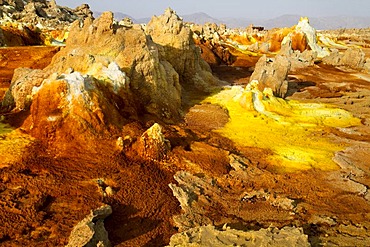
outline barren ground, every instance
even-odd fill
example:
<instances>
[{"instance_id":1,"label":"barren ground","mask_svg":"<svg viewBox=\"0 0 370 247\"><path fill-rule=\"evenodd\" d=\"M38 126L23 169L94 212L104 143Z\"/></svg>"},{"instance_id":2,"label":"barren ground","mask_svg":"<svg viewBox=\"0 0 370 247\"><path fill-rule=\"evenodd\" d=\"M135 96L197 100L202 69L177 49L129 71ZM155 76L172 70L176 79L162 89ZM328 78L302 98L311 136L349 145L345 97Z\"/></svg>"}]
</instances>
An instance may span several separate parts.
<instances>
[{"instance_id":1,"label":"barren ground","mask_svg":"<svg viewBox=\"0 0 370 247\"><path fill-rule=\"evenodd\" d=\"M182 213L178 202L167 184L176 183L173 177L177 171L184 170L214 178L223 190L223 202L218 204L204 203L204 211L218 227L226 223L237 229L256 229L273 225L279 227L290 225L302 226L312 245L332 244L352 246L370 246L370 206L367 192L360 194L359 190L370 187L370 85L369 76L353 71L345 71L327 66L317 66L292 73L290 77L290 99L312 102L330 103L347 110L362 119L362 125L348 130L331 129L326 132L334 142L346 143L348 147L335 157L343 164L342 170L327 172L317 169L285 174L272 172L265 158L270 151L265 149L238 146L230 140L213 131L225 125L228 120L228 113L219 106L208 104L197 104L207 96L193 92L185 97L187 113L183 122L165 127L164 135L171 141L172 151L167 160L161 163L149 162L129 154L123 155L116 152L114 146L115 140L105 140L95 143L95 153L86 153L80 147L61 154L47 150L38 142L29 138L29 144L10 147L12 142L28 137L20 135L11 137L2 132L0 136L0 145L9 145L1 150L1 155L17 152L21 153L0 164L0 245L5 246L62 246L66 244L71 230L91 210L105 203L112 205L113 213L105 222L112 244L116 246L162 246L168 243L171 236L178 231L173 226L172 216ZM52 55L57 51L53 48L25 47L0 49L0 70L3 89L7 88L14 68L21 66L41 68L49 63ZM246 192L260 191L261 189L294 200L297 205L294 212L275 207L262 200L243 201L239 198ZM251 72L248 67L222 67L213 68L216 75L231 84L247 84ZM248 179L236 176L229 163L230 153L245 157L249 160L249 172ZM115 194L109 197L104 196L98 182L99 179L114 189ZM129 127L134 133L145 126L137 127L134 123ZM17 57L28 63L21 64ZM10 143L4 144L7 139Z\"/></svg>"}]
</instances>

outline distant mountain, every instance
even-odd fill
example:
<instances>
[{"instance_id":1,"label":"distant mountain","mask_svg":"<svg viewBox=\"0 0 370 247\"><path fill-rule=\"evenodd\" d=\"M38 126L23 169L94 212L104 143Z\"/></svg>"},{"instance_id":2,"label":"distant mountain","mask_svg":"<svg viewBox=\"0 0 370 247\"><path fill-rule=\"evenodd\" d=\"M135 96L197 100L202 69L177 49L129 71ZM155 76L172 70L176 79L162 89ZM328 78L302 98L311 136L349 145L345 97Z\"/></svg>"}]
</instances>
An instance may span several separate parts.
<instances>
[{"instance_id":1,"label":"distant mountain","mask_svg":"<svg viewBox=\"0 0 370 247\"><path fill-rule=\"evenodd\" d=\"M255 22L256 26L261 26L265 27L265 29L279 28L286 27L290 27L297 24L300 18L300 16L298 15L284 15L272 19L266 20L261 20L256 23Z\"/></svg>"},{"instance_id":2,"label":"distant mountain","mask_svg":"<svg viewBox=\"0 0 370 247\"><path fill-rule=\"evenodd\" d=\"M141 18L136 20L138 21L134 23L140 23L141 24L146 23L147 24L151 19L151 17L146 17L148 18Z\"/></svg>"},{"instance_id":3,"label":"distant mountain","mask_svg":"<svg viewBox=\"0 0 370 247\"><path fill-rule=\"evenodd\" d=\"M223 23L224 23L228 26L226 27L235 28L243 28L247 27L252 24L254 25L252 26L260 26L259 22L260 23L261 23L265 20L261 19L245 18L222 18Z\"/></svg>"},{"instance_id":4,"label":"distant mountain","mask_svg":"<svg viewBox=\"0 0 370 247\"><path fill-rule=\"evenodd\" d=\"M208 22L210 23L214 23L219 24L223 23L223 21L218 19L216 19L212 17L205 13L201 12L197 13L187 15L183 15L181 16L185 22L191 22L203 25L204 24Z\"/></svg>"},{"instance_id":5,"label":"distant mountain","mask_svg":"<svg viewBox=\"0 0 370 247\"><path fill-rule=\"evenodd\" d=\"M208 22L219 24L223 23L232 28L244 28L252 24L255 26L261 26L267 29L286 27L290 27L297 24L301 16L299 15L285 15L270 19L244 18L215 18L203 12L191 14L185 15L180 15L184 21L189 22L193 22L199 24L204 24ZM338 16L331 17L309 17L311 25L315 28L319 30L337 29L344 28L363 28L370 27L370 17L360 17ZM134 23L148 23L152 17L136 19L126 14L119 12L115 12L114 15L116 20L121 20L126 17L128 17L132 19ZM94 12L94 16L96 17L100 16L102 12Z\"/></svg>"},{"instance_id":6,"label":"distant mountain","mask_svg":"<svg viewBox=\"0 0 370 247\"><path fill-rule=\"evenodd\" d=\"M360 17L340 16L337 16L333 17L328 17L314 18L310 19L311 24L317 29L322 30L334 29L347 28L366 28L370 27L370 17Z\"/></svg>"}]
</instances>

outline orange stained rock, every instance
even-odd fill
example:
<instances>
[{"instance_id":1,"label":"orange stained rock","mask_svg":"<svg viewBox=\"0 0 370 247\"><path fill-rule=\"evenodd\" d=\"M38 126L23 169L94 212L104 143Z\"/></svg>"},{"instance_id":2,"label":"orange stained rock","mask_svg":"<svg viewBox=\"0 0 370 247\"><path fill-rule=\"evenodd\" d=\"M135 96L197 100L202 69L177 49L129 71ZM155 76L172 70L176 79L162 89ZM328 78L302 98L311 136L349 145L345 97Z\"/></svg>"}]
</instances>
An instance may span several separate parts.
<instances>
[{"instance_id":1,"label":"orange stained rock","mask_svg":"<svg viewBox=\"0 0 370 247\"><path fill-rule=\"evenodd\" d=\"M281 43L284 38L285 37L294 30L294 27L290 28L284 28L280 29L273 34L272 35L270 41L270 51L273 52L278 52L281 48Z\"/></svg>"},{"instance_id":2,"label":"orange stained rock","mask_svg":"<svg viewBox=\"0 0 370 247\"><path fill-rule=\"evenodd\" d=\"M295 30L292 34L292 44L291 46L293 50L300 50L298 51L302 52L308 49L309 48L305 34L301 32L297 32Z\"/></svg>"}]
</instances>

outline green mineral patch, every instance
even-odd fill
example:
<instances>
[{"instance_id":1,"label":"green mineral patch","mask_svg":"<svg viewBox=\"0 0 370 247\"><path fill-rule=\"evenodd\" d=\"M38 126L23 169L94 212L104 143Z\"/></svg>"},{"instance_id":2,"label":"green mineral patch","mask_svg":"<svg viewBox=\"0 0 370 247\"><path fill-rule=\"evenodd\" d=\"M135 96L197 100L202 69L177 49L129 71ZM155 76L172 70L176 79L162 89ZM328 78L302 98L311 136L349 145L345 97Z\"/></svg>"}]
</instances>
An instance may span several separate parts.
<instances>
[{"instance_id":1,"label":"green mineral patch","mask_svg":"<svg viewBox=\"0 0 370 247\"><path fill-rule=\"evenodd\" d=\"M27 147L33 140L29 135L22 133L22 131L15 129L8 125L0 122L0 168L8 166L10 164L19 160Z\"/></svg>"},{"instance_id":2,"label":"green mineral patch","mask_svg":"<svg viewBox=\"0 0 370 247\"><path fill-rule=\"evenodd\" d=\"M292 172L314 168L324 170L333 170L338 169L337 164L332 160L334 153L345 148L343 144L333 142L328 136L329 131L331 127L339 127L344 128L361 124L359 119L354 117L348 112L326 104L310 103L303 103L296 101L283 99L274 97L268 89L262 93L255 87L244 89L238 86L234 86L204 100L206 102L220 105L228 110L230 119L229 121L223 128L216 130L224 136L229 138L239 145L246 147L257 147L271 150L273 154L266 158L276 172Z\"/></svg>"}]
</instances>

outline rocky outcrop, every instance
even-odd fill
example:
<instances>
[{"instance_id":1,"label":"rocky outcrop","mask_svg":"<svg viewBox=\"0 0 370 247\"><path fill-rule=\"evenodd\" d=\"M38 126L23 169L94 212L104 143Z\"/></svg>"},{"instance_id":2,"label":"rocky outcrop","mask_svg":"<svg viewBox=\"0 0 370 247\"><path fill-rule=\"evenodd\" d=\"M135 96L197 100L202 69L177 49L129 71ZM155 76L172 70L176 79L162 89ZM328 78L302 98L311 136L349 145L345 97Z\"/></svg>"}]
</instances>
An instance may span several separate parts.
<instances>
[{"instance_id":1,"label":"rocky outcrop","mask_svg":"<svg viewBox=\"0 0 370 247\"><path fill-rule=\"evenodd\" d=\"M156 45L138 25L133 28L129 28L114 25L112 13L107 12L102 14L100 18L94 21L90 18L86 19L82 28L79 22L75 22L71 28L70 37L67 41L66 48L56 55L52 61L52 65L47 68L48 71L67 71L70 67L74 71L78 71L84 74L92 75L97 74L97 78L104 67L107 68L112 61L117 65L117 70L123 72L128 79L126 85L129 91L135 95L133 101L147 112L157 115L166 119L180 116L181 100L181 87L179 81L179 75L169 61L164 60L164 56L160 55L160 51L161 47ZM109 77L104 80L115 81L115 79ZM121 97L128 97L127 95Z\"/></svg>"},{"instance_id":2,"label":"rocky outcrop","mask_svg":"<svg viewBox=\"0 0 370 247\"><path fill-rule=\"evenodd\" d=\"M261 92L266 88L271 88L275 96L284 97L286 95L288 88L287 76L290 69L291 65L290 61L285 57L279 55L274 58L269 58L265 55L258 60L253 73L250 78L250 82L256 80L259 82L258 87Z\"/></svg>"},{"instance_id":3,"label":"rocky outcrop","mask_svg":"<svg viewBox=\"0 0 370 247\"><path fill-rule=\"evenodd\" d=\"M0 19L0 46L12 46L35 45L40 45L44 44L49 45L64 45L62 43L67 35L67 30L73 21L77 20L81 21L88 17L92 17L92 12L87 4L83 4L75 9L71 9L67 7L61 7L56 4L55 0L51 1L30 0L26 1L16 1L4 0L0 6L0 15L3 19Z\"/></svg>"},{"instance_id":4,"label":"rocky outcrop","mask_svg":"<svg viewBox=\"0 0 370 247\"><path fill-rule=\"evenodd\" d=\"M34 87L40 86L45 78L45 73L41 70L34 70L27 68L19 68L14 71L14 74L12 79L13 83L11 84L9 89L6 93L2 102L1 101L1 106L0 113L9 112L13 110L18 111L28 110L32 101L31 94Z\"/></svg>"},{"instance_id":5,"label":"rocky outcrop","mask_svg":"<svg viewBox=\"0 0 370 247\"><path fill-rule=\"evenodd\" d=\"M329 55L329 51L325 49L318 45L317 41L317 37L316 30L309 24L309 20L306 16L305 18L301 18L298 24L295 28L295 30L299 32L304 33L307 44L310 48L312 50L316 52L318 57L322 58Z\"/></svg>"},{"instance_id":6,"label":"rocky outcrop","mask_svg":"<svg viewBox=\"0 0 370 247\"><path fill-rule=\"evenodd\" d=\"M362 49L356 48L348 48L344 53L340 53L338 50L334 50L330 55L322 59L323 63L335 66L342 66L349 67L349 68L361 70L365 68L365 64L366 60L364 51Z\"/></svg>"},{"instance_id":7,"label":"rocky outcrop","mask_svg":"<svg viewBox=\"0 0 370 247\"><path fill-rule=\"evenodd\" d=\"M181 117L181 84L202 88L217 82L211 73L208 66L200 57L199 53L192 40L190 31L182 26L182 21L171 11L165 15L157 18L149 26L155 38L151 38L138 24L130 27L115 24L113 20L113 14L109 12L103 13L99 19L86 18L82 25L78 20L71 27L70 36L66 43L66 47L54 56L51 64L42 71L22 70L14 78L0 109L1 113L18 112L31 112L24 122L23 127L35 136L49 143L58 142L65 146L72 141L79 141L83 143L96 136L108 136L112 133L118 133L124 124L130 121L137 120L141 116L148 113L165 121L173 121ZM162 23L164 18L170 18L176 25L169 24L160 30L165 36L158 33L157 27ZM152 41L157 40L161 45Z\"/></svg>"},{"instance_id":8,"label":"rocky outcrop","mask_svg":"<svg viewBox=\"0 0 370 247\"><path fill-rule=\"evenodd\" d=\"M144 158L152 160L159 161L165 158L167 153L170 149L171 147L170 142L166 139L165 138L162 132L162 128L159 124L155 123L155 124L142 134L138 141L137 148L138 151L141 155Z\"/></svg>"},{"instance_id":9,"label":"rocky outcrop","mask_svg":"<svg viewBox=\"0 0 370 247\"><path fill-rule=\"evenodd\" d=\"M207 246L257 246L293 246L306 247L311 246L308 241L308 236L303 233L303 229L292 227L286 227L279 229L273 227L266 229L261 229L257 231L245 231L232 229L226 226L221 229L217 229L213 226L209 225L200 227L193 228L181 233L176 234L171 237L169 247L174 246L192 246L196 247Z\"/></svg>"},{"instance_id":10,"label":"rocky outcrop","mask_svg":"<svg viewBox=\"0 0 370 247\"><path fill-rule=\"evenodd\" d=\"M111 207L109 205L105 205L95 210L92 210L91 213L75 226L70 234L68 244L65 246L70 247L80 246L83 247L92 247L96 246L105 247L109 247L111 246L110 242L108 238L108 233L105 229L104 224L104 219L111 215L112 211Z\"/></svg>"},{"instance_id":11,"label":"rocky outcrop","mask_svg":"<svg viewBox=\"0 0 370 247\"><path fill-rule=\"evenodd\" d=\"M180 82L192 85L203 90L208 90L211 85L215 85L217 82L211 72L209 65L201 58L200 51L196 46L192 38L193 34L189 27L185 26L180 17L171 9L167 9L164 14L157 17L155 15L147 25L146 31L155 43L160 45L159 50L159 57L169 62L173 67L180 77Z\"/></svg>"},{"instance_id":12,"label":"rocky outcrop","mask_svg":"<svg viewBox=\"0 0 370 247\"><path fill-rule=\"evenodd\" d=\"M217 26L215 23L206 23L203 25L191 24L190 27L193 32L193 37L196 44L201 50L201 56L206 62L212 66L216 66L222 64L231 65L236 59L231 53L228 47L224 46L223 42L227 35L229 35L230 29L227 29L226 25L222 24Z\"/></svg>"},{"instance_id":13,"label":"rocky outcrop","mask_svg":"<svg viewBox=\"0 0 370 247\"><path fill-rule=\"evenodd\" d=\"M71 9L67 7L62 7L56 4L55 0L50 1L44 0L30 0L24 1L18 0L14 1L8 0L3 0L0 9L0 14L8 21L15 21L19 23L27 23L27 25L38 25L41 27L45 27L53 29L63 29L74 21L77 20L82 20L88 17L92 17L92 12L87 4L83 4L75 9Z\"/></svg>"},{"instance_id":14,"label":"rocky outcrop","mask_svg":"<svg viewBox=\"0 0 370 247\"><path fill-rule=\"evenodd\" d=\"M42 82L39 87L34 87L31 94L32 102L29 110L30 114L23 123L23 127L29 131L34 136L41 140L45 145L57 147L60 151L69 149L69 145L77 145L77 147L87 149L87 143L91 143L95 138L104 136L108 137L113 133L118 133L120 127L128 121L124 116L135 117L136 111L130 109L132 103L126 98L122 98L114 92L116 86L117 91L124 90L124 87L115 82L104 85L95 77L88 75L84 75L78 72L74 72L69 74L53 74Z\"/></svg>"}]
</instances>

